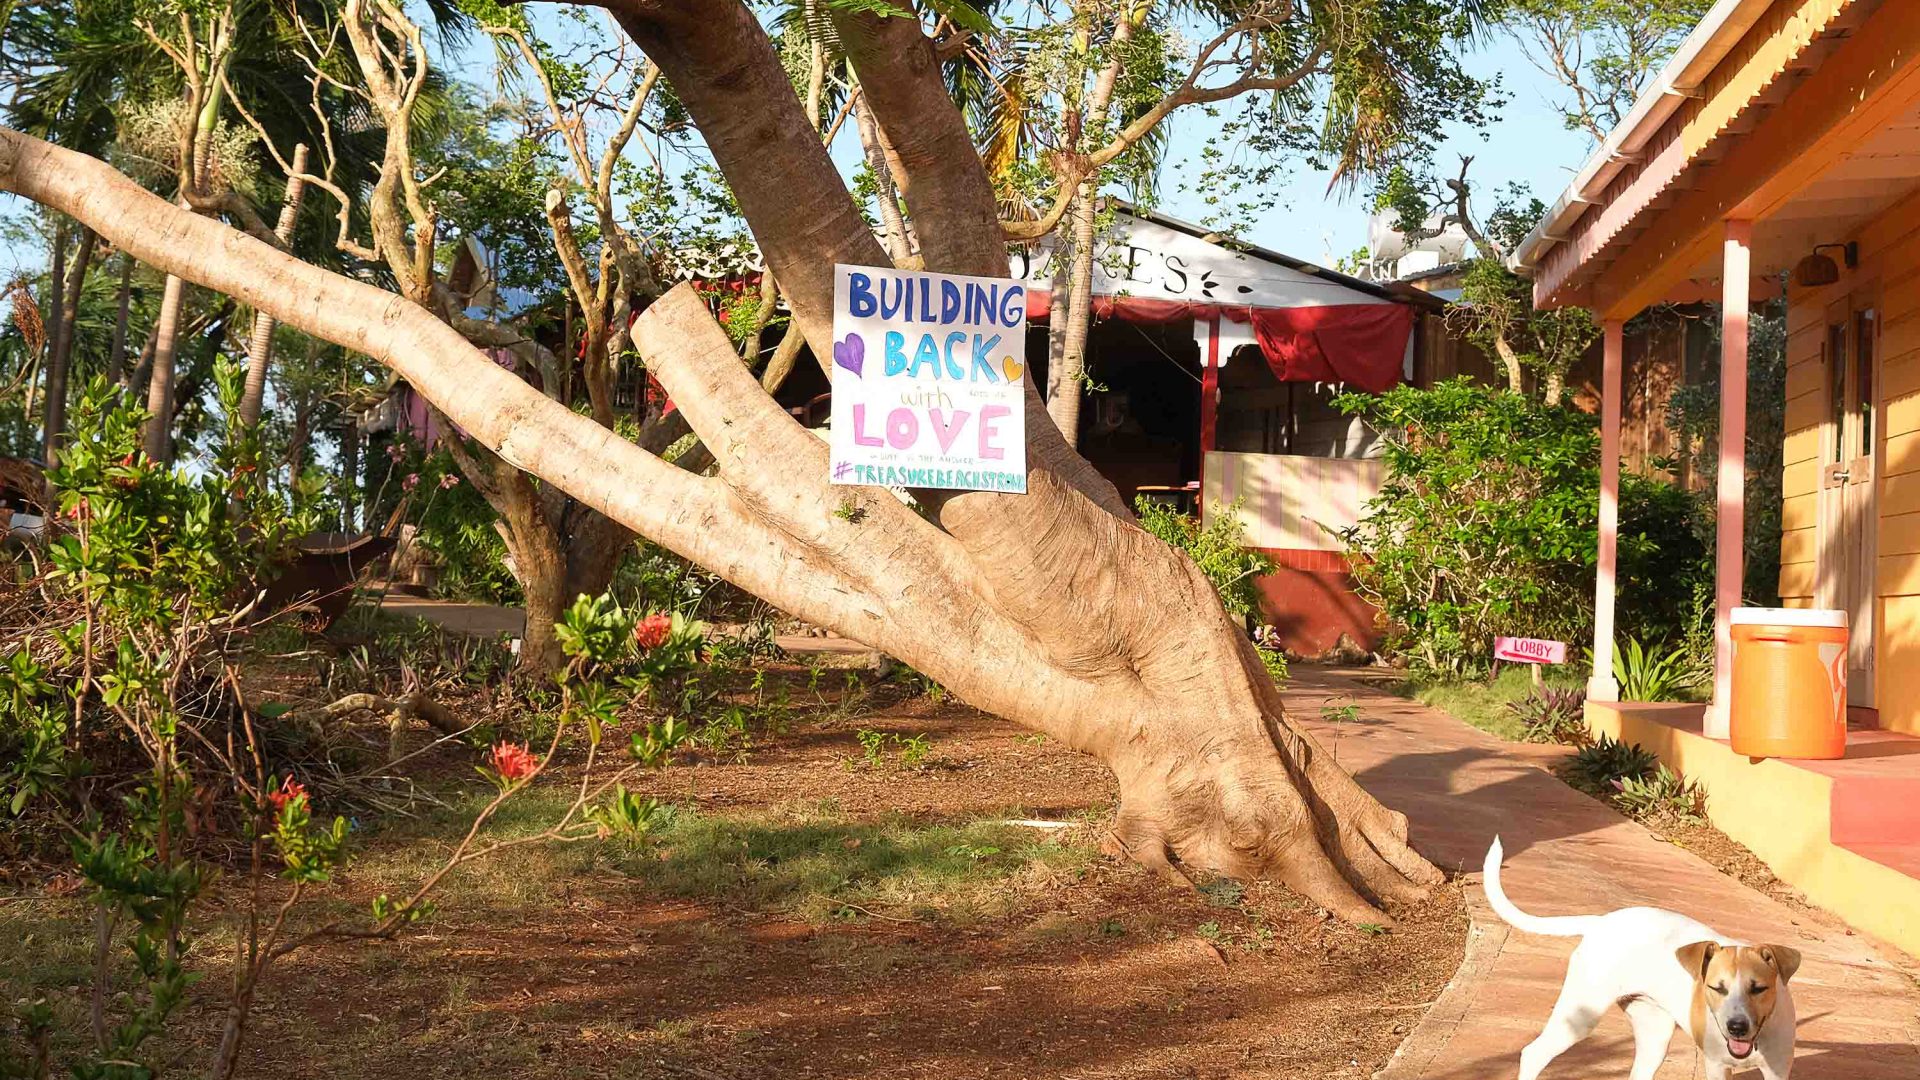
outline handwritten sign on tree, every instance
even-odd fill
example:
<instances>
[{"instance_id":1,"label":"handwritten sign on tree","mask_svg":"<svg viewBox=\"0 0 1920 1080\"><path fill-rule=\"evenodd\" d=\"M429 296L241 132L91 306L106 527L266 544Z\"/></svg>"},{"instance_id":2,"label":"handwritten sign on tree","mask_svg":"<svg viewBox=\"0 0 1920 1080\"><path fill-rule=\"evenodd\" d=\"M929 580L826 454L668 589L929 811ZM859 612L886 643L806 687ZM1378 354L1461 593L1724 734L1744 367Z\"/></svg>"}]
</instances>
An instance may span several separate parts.
<instances>
[{"instance_id":1,"label":"handwritten sign on tree","mask_svg":"<svg viewBox=\"0 0 1920 1080\"><path fill-rule=\"evenodd\" d=\"M1025 493L1026 285L1013 280L840 265L836 273L830 436L831 480L836 483Z\"/></svg>"}]
</instances>

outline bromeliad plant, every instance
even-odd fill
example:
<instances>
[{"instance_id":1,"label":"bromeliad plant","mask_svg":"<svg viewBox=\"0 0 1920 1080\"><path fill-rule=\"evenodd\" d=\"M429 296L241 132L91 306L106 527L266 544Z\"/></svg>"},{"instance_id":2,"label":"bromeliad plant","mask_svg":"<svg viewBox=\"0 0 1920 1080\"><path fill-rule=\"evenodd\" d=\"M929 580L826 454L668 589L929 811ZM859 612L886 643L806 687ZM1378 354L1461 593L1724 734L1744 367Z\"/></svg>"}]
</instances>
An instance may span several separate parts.
<instances>
[{"instance_id":1,"label":"bromeliad plant","mask_svg":"<svg viewBox=\"0 0 1920 1080\"><path fill-rule=\"evenodd\" d=\"M1625 637L1615 647L1612 666L1622 700L1637 702L1656 702L1682 700L1685 694L1701 685L1707 674L1699 666L1693 653L1683 646L1668 647L1643 645L1636 637Z\"/></svg>"},{"instance_id":2,"label":"bromeliad plant","mask_svg":"<svg viewBox=\"0 0 1920 1080\"><path fill-rule=\"evenodd\" d=\"M1521 725L1523 741L1530 742L1584 745L1590 737L1584 720L1585 691L1577 688L1541 687L1523 698L1510 702L1507 707Z\"/></svg>"},{"instance_id":3,"label":"bromeliad plant","mask_svg":"<svg viewBox=\"0 0 1920 1080\"><path fill-rule=\"evenodd\" d=\"M1637 744L1624 743L1604 734L1569 758L1562 767L1566 779L1573 786L1594 795L1610 796L1619 790L1621 780L1644 778L1659 765L1657 757Z\"/></svg>"}]
</instances>

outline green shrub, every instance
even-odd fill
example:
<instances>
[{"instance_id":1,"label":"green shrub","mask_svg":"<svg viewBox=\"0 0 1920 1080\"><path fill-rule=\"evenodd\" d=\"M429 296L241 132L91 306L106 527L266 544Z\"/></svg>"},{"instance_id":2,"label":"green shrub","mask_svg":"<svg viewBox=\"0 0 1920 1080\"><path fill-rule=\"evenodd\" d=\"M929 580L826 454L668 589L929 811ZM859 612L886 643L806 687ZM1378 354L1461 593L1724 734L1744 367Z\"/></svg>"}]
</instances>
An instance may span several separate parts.
<instances>
[{"instance_id":1,"label":"green shrub","mask_svg":"<svg viewBox=\"0 0 1920 1080\"><path fill-rule=\"evenodd\" d=\"M450 454L441 449L422 458L399 442L392 452L400 484L414 499L413 515L418 523L417 542L433 555L438 574L434 590L444 597L474 602L511 605L521 602L521 587L507 567L505 543L496 526L500 517L483 495L465 481Z\"/></svg>"},{"instance_id":2,"label":"green shrub","mask_svg":"<svg viewBox=\"0 0 1920 1080\"><path fill-rule=\"evenodd\" d=\"M1616 623L1646 641L1680 641L1696 623L1703 595L1710 613L1713 581L1713 509L1704 497L1665 481L1625 472L1621 475Z\"/></svg>"},{"instance_id":3,"label":"green shrub","mask_svg":"<svg viewBox=\"0 0 1920 1080\"><path fill-rule=\"evenodd\" d=\"M1259 594L1254 580L1276 569L1270 558L1247 547L1245 532L1238 518L1238 502L1229 505L1204 527L1194 517L1144 497L1137 497L1135 505L1141 527L1191 557L1215 588L1228 612L1242 619L1259 611Z\"/></svg>"},{"instance_id":4,"label":"green shrub","mask_svg":"<svg viewBox=\"0 0 1920 1080\"><path fill-rule=\"evenodd\" d=\"M1747 372L1743 596L1758 607L1778 604L1787 382L1786 344L1787 326L1783 304L1777 301L1757 307L1751 320ZM1719 381L1720 319L1708 318L1693 324L1706 336L1701 350L1702 370L1690 376L1692 384L1675 388L1667 404L1666 424L1679 443L1679 454L1671 462L1676 472L1684 465L1709 491L1715 486L1721 397Z\"/></svg>"},{"instance_id":5,"label":"green shrub","mask_svg":"<svg viewBox=\"0 0 1920 1080\"><path fill-rule=\"evenodd\" d=\"M1479 673L1489 665L1495 636L1512 635L1579 641L1590 633L1597 538L1599 441L1594 417L1570 407L1545 406L1527 397L1459 378L1428 389L1401 387L1378 396L1350 394L1336 399L1337 406L1385 433L1386 479L1361 520L1341 536L1353 554L1358 590L1384 613L1389 644L1421 668L1447 674ZM1694 580L1711 573L1702 541L1698 497L1660 481L1628 475L1622 478L1620 542L1622 624L1661 639L1682 633L1690 622Z\"/></svg>"},{"instance_id":6,"label":"green shrub","mask_svg":"<svg viewBox=\"0 0 1920 1080\"><path fill-rule=\"evenodd\" d=\"M1584 718L1585 691L1575 688L1544 687L1523 698L1510 702L1507 707L1521 727L1521 739L1526 742L1584 744L1589 737Z\"/></svg>"}]
</instances>

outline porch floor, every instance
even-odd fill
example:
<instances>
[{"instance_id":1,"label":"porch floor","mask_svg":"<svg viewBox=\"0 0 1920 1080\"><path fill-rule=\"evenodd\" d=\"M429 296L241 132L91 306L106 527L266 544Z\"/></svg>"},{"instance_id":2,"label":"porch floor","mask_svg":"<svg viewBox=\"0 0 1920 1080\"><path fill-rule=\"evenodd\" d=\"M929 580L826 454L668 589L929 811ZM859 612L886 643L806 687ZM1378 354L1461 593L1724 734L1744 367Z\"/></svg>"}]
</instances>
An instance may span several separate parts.
<instances>
[{"instance_id":1,"label":"porch floor","mask_svg":"<svg viewBox=\"0 0 1920 1080\"><path fill-rule=\"evenodd\" d=\"M1707 790L1707 816L1722 832L1751 849L1779 878L1803 892L1814 903L1911 954L1920 956L1920 738L1871 728L1851 729L1847 757L1841 760L1753 759L1734 753L1726 741L1704 736L1702 705L1590 702L1587 707L1588 727L1655 752L1661 761Z\"/></svg>"},{"instance_id":2,"label":"porch floor","mask_svg":"<svg viewBox=\"0 0 1920 1080\"><path fill-rule=\"evenodd\" d=\"M1582 913L1647 903L1687 912L1734 936L1792 944L1807 956L1793 984L1800 1020L1795 1080L1911 1080L1920 1074L1920 981L1901 958L1822 913L1789 907L1744 885L1561 782L1548 769L1568 752L1562 747L1507 743L1432 709L1379 690L1381 671L1338 671L1298 664L1284 692L1289 710L1373 795L1411 816L1415 847L1446 870L1477 871L1491 836L1501 833L1507 850L1506 886L1520 907L1541 914ZM1474 872L1464 884L1473 922L1463 967L1414 1029L1378 1080L1484 1080L1515 1075L1520 1049L1540 1031L1557 995L1574 941L1510 931L1486 907ZM1592 1037L1550 1067L1546 1078L1626 1077L1632 1054L1631 1033L1620 1011L1612 1010ZM1699 1075L1698 1053L1684 1036L1675 1035L1656 1080L1686 1080ZM1356 705L1357 716L1323 708L1327 703Z\"/></svg>"}]
</instances>

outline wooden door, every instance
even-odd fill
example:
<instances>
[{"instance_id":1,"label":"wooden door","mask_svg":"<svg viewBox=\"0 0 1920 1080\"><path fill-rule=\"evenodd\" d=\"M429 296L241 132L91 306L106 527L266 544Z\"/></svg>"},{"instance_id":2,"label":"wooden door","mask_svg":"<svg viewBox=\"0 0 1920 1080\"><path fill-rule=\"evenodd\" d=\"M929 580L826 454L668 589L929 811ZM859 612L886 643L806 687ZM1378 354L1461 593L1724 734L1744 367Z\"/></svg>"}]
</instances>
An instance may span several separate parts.
<instances>
[{"instance_id":1,"label":"wooden door","mask_svg":"<svg viewBox=\"0 0 1920 1080\"><path fill-rule=\"evenodd\" d=\"M1882 422L1878 407L1879 323L1877 310L1867 302L1845 302L1829 307L1826 346L1828 402L1821 483L1818 595L1820 605L1847 611L1849 624L1849 703L1856 707L1875 708L1874 685L1876 604L1877 474Z\"/></svg>"}]
</instances>

